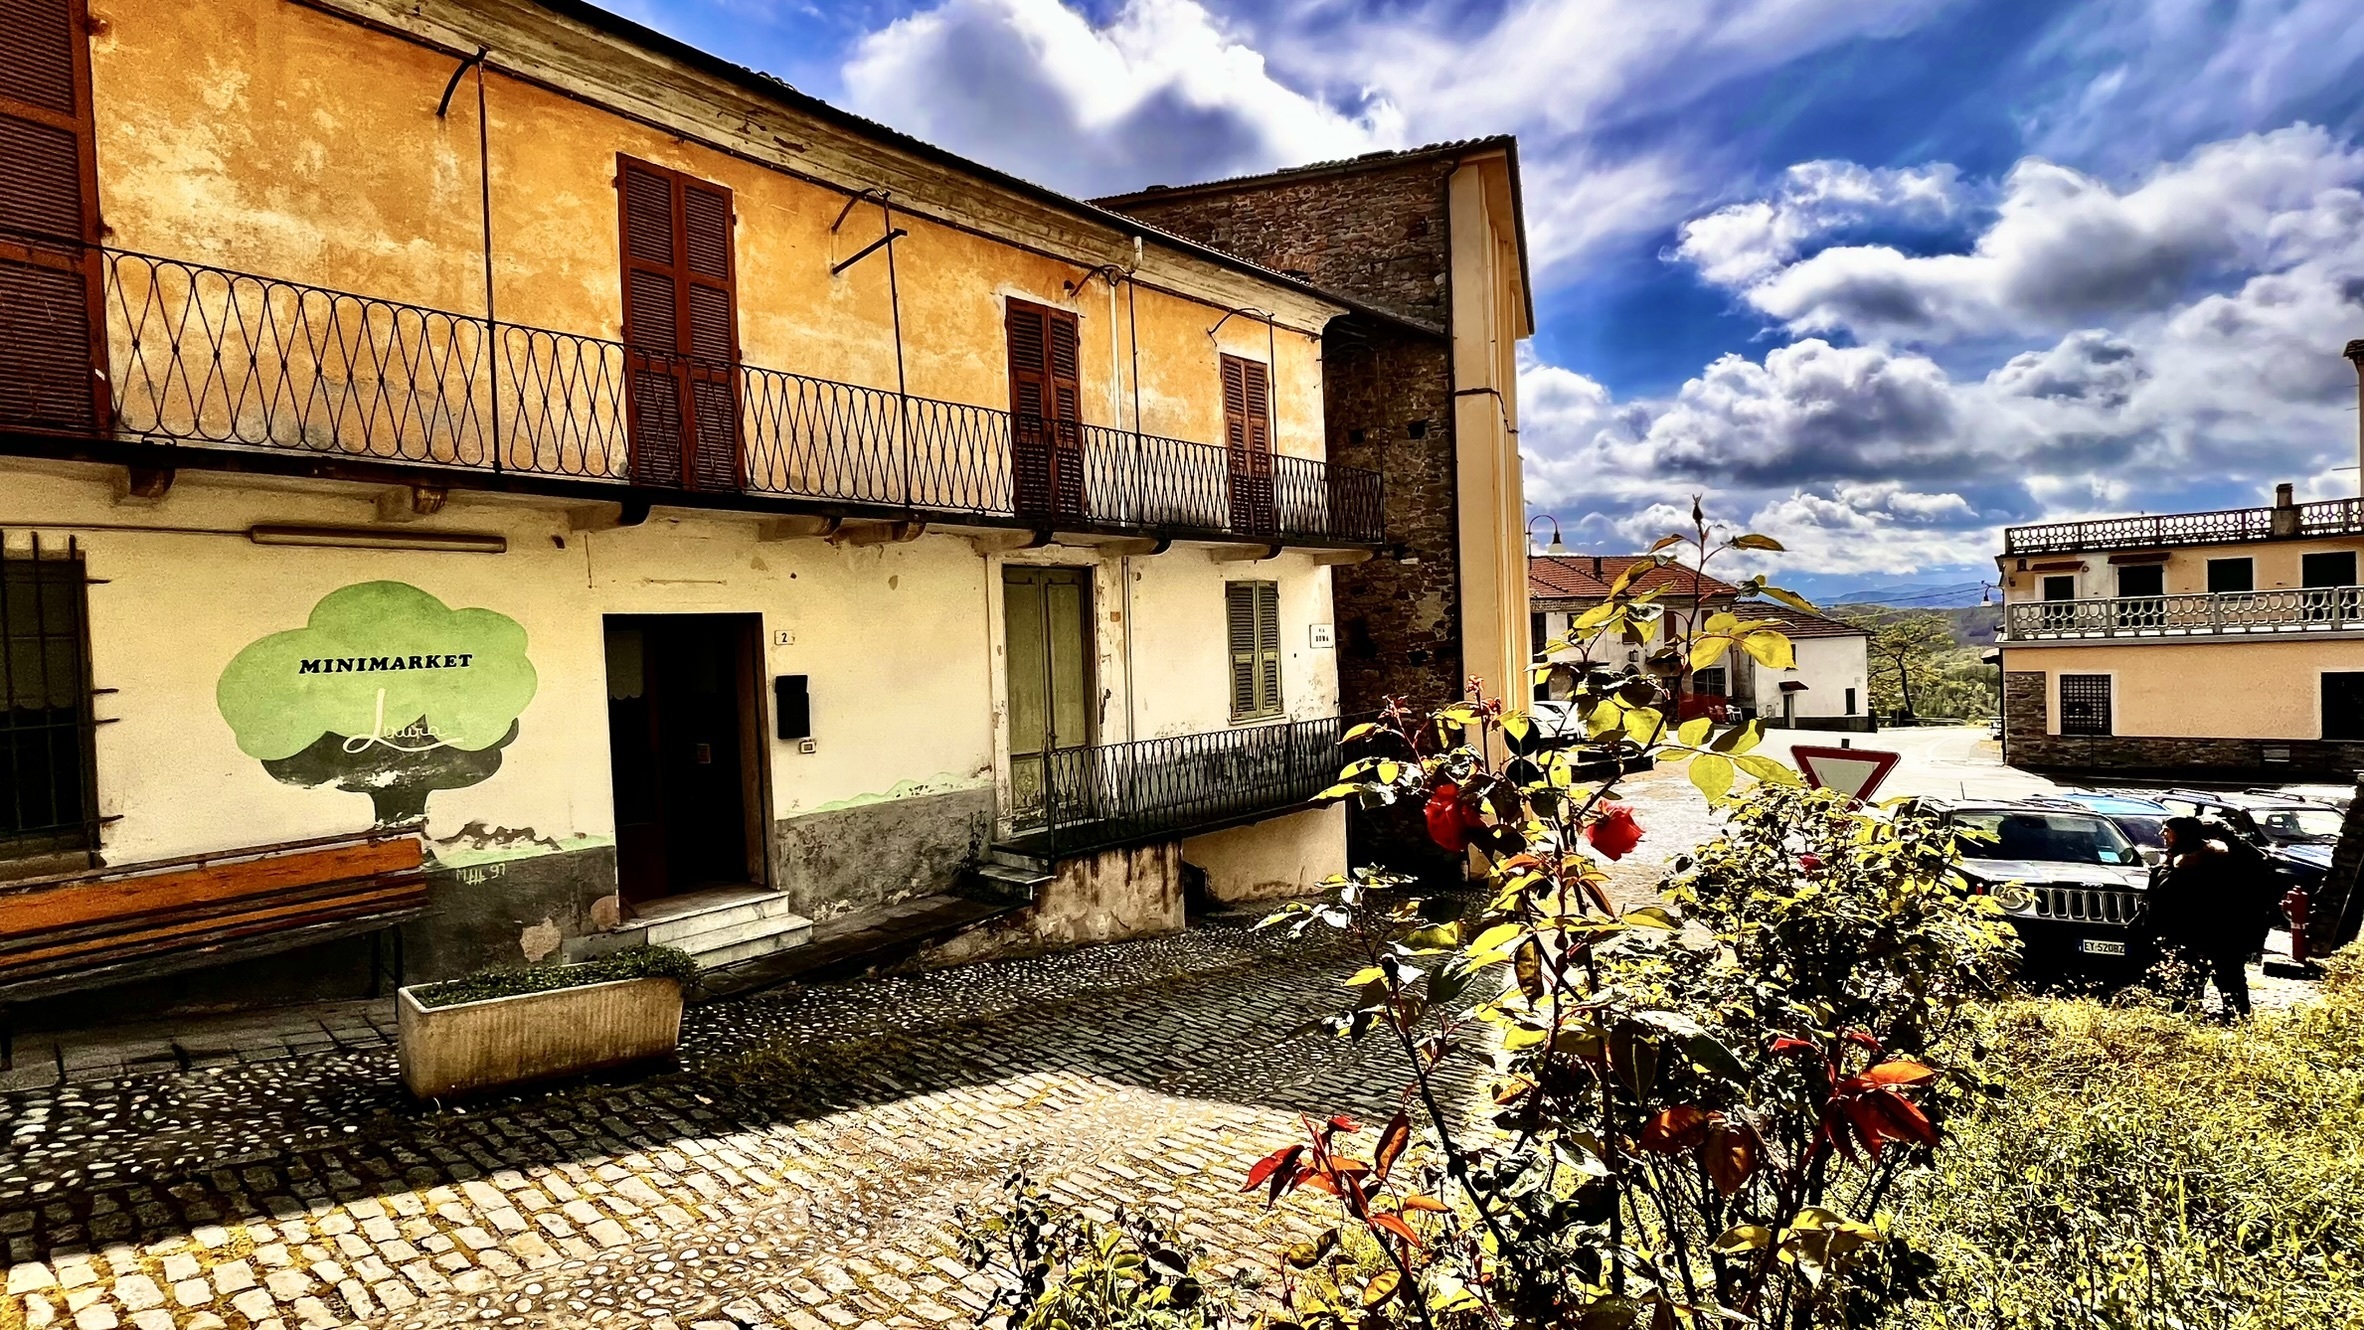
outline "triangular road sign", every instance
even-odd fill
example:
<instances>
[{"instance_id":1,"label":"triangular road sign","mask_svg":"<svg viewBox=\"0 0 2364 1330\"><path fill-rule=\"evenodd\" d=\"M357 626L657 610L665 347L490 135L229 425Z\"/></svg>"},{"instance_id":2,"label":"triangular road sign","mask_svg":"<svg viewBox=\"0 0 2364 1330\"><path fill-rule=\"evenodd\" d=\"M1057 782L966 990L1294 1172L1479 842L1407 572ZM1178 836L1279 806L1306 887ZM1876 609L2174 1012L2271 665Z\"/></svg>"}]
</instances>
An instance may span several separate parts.
<instances>
[{"instance_id":1,"label":"triangular road sign","mask_svg":"<svg viewBox=\"0 0 2364 1330\"><path fill-rule=\"evenodd\" d=\"M1793 758L1811 787L1838 790L1862 800L1868 800L1901 759L1900 753L1860 749L1799 745L1792 748Z\"/></svg>"}]
</instances>

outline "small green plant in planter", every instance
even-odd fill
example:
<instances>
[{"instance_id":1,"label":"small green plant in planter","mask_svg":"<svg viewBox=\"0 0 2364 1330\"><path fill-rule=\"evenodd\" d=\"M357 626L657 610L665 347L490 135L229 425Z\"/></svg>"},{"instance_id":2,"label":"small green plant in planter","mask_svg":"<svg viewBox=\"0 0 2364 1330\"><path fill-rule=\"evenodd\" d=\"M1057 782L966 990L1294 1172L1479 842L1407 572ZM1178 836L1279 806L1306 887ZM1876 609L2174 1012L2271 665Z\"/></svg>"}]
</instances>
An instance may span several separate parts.
<instances>
[{"instance_id":1,"label":"small green plant in planter","mask_svg":"<svg viewBox=\"0 0 2364 1330\"><path fill-rule=\"evenodd\" d=\"M675 978L687 985L700 974L700 965L689 954L669 947L639 946L577 964L523 966L488 970L467 977L413 987L409 990L422 1006L434 1009L497 998L639 978Z\"/></svg>"},{"instance_id":2,"label":"small green plant in planter","mask_svg":"<svg viewBox=\"0 0 2364 1330\"><path fill-rule=\"evenodd\" d=\"M400 990L397 999L398 1055L404 1084L418 1099L440 1099L649 1060L671 1054L678 1047L685 986L699 971L692 957L668 948L642 947L581 964L503 970Z\"/></svg>"}]
</instances>

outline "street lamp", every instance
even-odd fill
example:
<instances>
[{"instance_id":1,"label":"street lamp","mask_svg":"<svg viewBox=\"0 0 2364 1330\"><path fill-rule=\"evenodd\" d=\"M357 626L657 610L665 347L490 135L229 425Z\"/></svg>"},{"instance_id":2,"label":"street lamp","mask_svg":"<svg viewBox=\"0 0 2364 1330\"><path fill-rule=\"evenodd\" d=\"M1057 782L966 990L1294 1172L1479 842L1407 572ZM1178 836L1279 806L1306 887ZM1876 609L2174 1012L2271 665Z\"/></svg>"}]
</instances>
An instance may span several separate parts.
<instances>
[{"instance_id":1,"label":"street lamp","mask_svg":"<svg viewBox=\"0 0 2364 1330\"><path fill-rule=\"evenodd\" d=\"M1552 536L1550 543L1542 552L1552 555L1563 555L1569 552L1562 538L1562 534L1555 516L1547 514L1539 514L1529 519L1526 527L1531 549L1534 542L1534 528L1536 522L1547 521L1551 524Z\"/></svg>"}]
</instances>

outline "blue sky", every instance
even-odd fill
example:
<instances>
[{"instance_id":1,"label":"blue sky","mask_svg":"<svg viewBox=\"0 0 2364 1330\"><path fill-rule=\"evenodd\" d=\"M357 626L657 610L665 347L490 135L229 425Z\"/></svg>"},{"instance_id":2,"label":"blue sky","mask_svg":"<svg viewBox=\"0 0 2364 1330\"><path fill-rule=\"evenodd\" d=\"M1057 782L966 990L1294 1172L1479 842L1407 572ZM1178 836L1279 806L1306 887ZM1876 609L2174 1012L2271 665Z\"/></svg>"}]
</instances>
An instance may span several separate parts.
<instances>
[{"instance_id":1,"label":"blue sky","mask_svg":"<svg viewBox=\"0 0 2364 1330\"><path fill-rule=\"evenodd\" d=\"M1531 511L1557 515L1578 549L1629 550L1655 535L1699 492L1717 514L1788 541L1784 572L1812 594L1895 583L1958 584L1989 574L1998 527L2052 516L2250 505L2284 479L2321 498L2358 492L2354 377L2338 350L2364 331L2364 28L2353 0L946 0L615 0L621 12L876 118L1055 187L1087 196L1492 132L1521 136L1540 325L1521 378Z\"/></svg>"}]
</instances>

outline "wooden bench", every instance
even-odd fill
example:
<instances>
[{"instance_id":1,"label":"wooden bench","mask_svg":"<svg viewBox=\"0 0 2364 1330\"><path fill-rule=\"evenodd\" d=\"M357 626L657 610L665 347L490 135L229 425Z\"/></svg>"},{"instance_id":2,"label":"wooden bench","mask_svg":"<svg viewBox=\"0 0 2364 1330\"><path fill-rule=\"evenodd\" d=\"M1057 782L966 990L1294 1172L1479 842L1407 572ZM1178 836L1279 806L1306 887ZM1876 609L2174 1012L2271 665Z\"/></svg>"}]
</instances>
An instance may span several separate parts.
<instances>
[{"instance_id":1,"label":"wooden bench","mask_svg":"<svg viewBox=\"0 0 2364 1330\"><path fill-rule=\"evenodd\" d=\"M343 937L394 932L393 976L401 978L399 925L426 912L423 841L415 832L375 832L326 837L0 883L0 1066L12 1055L7 1003L109 986L301 948ZM382 969L373 945L372 996Z\"/></svg>"}]
</instances>

